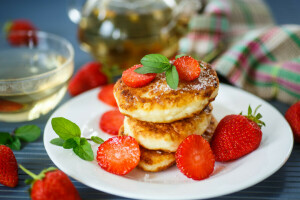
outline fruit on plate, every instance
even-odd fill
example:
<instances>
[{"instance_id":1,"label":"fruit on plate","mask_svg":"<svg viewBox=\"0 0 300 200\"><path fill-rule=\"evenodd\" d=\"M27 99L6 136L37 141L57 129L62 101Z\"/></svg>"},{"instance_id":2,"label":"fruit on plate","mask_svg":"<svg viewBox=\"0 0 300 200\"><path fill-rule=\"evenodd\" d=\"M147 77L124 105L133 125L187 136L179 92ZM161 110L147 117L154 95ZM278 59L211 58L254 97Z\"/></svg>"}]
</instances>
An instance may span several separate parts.
<instances>
[{"instance_id":1,"label":"fruit on plate","mask_svg":"<svg viewBox=\"0 0 300 200\"><path fill-rule=\"evenodd\" d=\"M246 116L239 114L233 114L225 116L219 123L216 129L211 142L211 147L214 153L216 161L224 162L229 161L235 160L241 157L250 153L259 147L262 137L261 126L266 124L260 120L262 117L261 113L256 114L257 110L260 106L256 108L253 114L250 105L248 111L248 115Z\"/></svg>"},{"instance_id":2,"label":"fruit on plate","mask_svg":"<svg viewBox=\"0 0 300 200\"><path fill-rule=\"evenodd\" d=\"M113 92L114 84L108 84L110 85L103 86L98 94L98 99L103 102L109 105L114 107L118 107L117 103L113 94Z\"/></svg>"},{"instance_id":3,"label":"fruit on plate","mask_svg":"<svg viewBox=\"0 0 300 200\"><path fill-rule=\"evenodd\" d=\"M89 62L82 66L71 80L68 86L68 90L71 96L75 96L80 94L86 91L97 87L103 85L107 84L108 80L106 75L101 71L102 65L98 62Z\"/></svg>"},{"instance_id":4,"label":"fruit on plate","mask_svg":"<svg viewBox=\"0 0 300 200\"><path fill-rule=\"evenodd\" d=\"M290 125L293 132L294 138L295 141L299 143L300 143L300 101L298 101L298 102L289 107L290 108L286 111L285 116L286 119Z\"/></svg>"},{"instance_id":5,"label":"fruit on plate","mask_svg":"<svg viewBox=\"0 0 300 200\"><path fill-rule=\"evenodd\" d=\"M209 144L203 137L199 135L193 134L184 139L182 143L179 146L177 150L175 155L176 159L176 164L179 169L184 175L195 180L201 180L207 178L212 173L214 169L215 159L212 151Z\"/></svg>"},{"instance_id":6,"label":"fruit on plate","mask_svg":"<svg viewBox=\"0 0 300 200\"><path fill-rule=\"evenodd\" d=\"M124 115L119 112L121 111L117 110L112 110L106 112L101 116L99 125L101 130L112 135L117 135L121 126L123 125L124 121Z\"/></svg>"},{"instance_id":7,"label":"fruit on plate","mask_svg":"<svg viewBox=\"0 0 300 200\"><path fill-rule=\"evenodd\" d=\"M135 65L130 68L126 70L122 73L122 80L127 86L135 88L142 87L148 84L152 81L153 81L156 76L156 73L154 73L140 74L134 71L135 70L144 66L140 64L139 65Z\"/></svg>"},{"instance_id":8,"label":"fruit on plate","mask_svg":"<svg viewBox=\"0 0 300 200\"><path fill-rule=\"evenodd\" d=\"M4 145L0 145L0 183L6 186L11 187L16 187L18 183L18 167L16 159L12 150L8 147Z\"/></svg>"},{"instance_id":9,"label":"fruit on plate","mask_svg":"<svg viewBox=\"0 0 300 200\"><path fill-rule=\"evenodd\" d=\"M79 200L81 199L78 192L66 174L59 170L53 167L44 170L39 174L38 175L34 174L25 168L21 165L19 165L22 170L26 173L31 176L32 179L25 180L27 181L25 182L31 184L31 189L30 195L32 199L33 200L56 200L60 199L69 200Z\"/></svg>"},{"instance_id":10,"label":"fruit on plate","mask_svg":"<svg viewBox=\"0 0 300 200\"><path fill-rule=\"evenodd\" d=\"M189 56L181 56L174 61L174 64L178 73L179 77L179 79L187 81L191 81L199 77L201 70L200 66L197 60Z\"/></svg>"},{"instance_id":11,"label":"fruit on plate","mask_svg":"<svg viewBox=\"0 0 300 200\"><path fill-rule=\"evenodd\" d=\"M110 138L103 143L98 147L97 156L97 161L100 167L105 170L111 173L119 175L123 175L127 174L131 171L138 165L140 158L140 152L139 145L133 137L129 136L115 136Z\"/></svg>"},{"instance_id":12,"label":"fruit on plate","mask_svg":"<svg viewBox=\"0 0 300 200\"><path fill-rule=\"evenodd\" d=\"M7 35L7 39L10 44L14 46L27 45L28 45L31 43L36 46L38 41L36 36L37 35L33 32L37 30L36 29L32 22L28 20L24 19L17 19L12 21L6 22L4 29Z\"/></svg>"}]
</instances>

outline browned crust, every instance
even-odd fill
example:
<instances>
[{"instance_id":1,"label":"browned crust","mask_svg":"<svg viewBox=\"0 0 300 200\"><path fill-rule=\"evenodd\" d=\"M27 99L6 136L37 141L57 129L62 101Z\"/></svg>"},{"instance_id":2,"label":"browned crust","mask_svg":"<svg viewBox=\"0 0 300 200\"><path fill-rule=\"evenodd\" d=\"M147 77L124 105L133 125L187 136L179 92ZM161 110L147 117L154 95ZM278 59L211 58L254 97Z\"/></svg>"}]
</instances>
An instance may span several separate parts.
<instances>
[{"instance_id":1,"label":"browned crust","mask_svg":"<svg viewBox=\"0 0 300 200\"><path fill-rule=\"evenodd\" d=\"M215 90L219 87L219 80L216 73L209 64L199 61L199 62L202 67L201 72L199 78L192 81L180 81L177 89L175 90L172 89L167 85L164 73L158 74L154 81L146 86L139 88L132 88L128 86L120 79L115 83L114 89L114 94L117 100L119 107L123 110L131 111L139 109L142 109L146 111L149 111L153 109L159 109L163 110L168 109L174 107L180 107L185 105L189 102L200 101L206 98L215 98L211 96ZM145 97L144 94L148 93L152 97Z\"/></svg>"},{"instance_id":2,"label":"browned crust","mask_svg":"<svg viewBox=\"0 0 300 200\"><path fill-rule=\"evenodd\" d=\"M218 124L218 122L213 115L210 122L210 124L202 135L202 137L208 141L209 142L211 141L215 130Z\"/></svg>"},{"instance_id":3,"label":"browned crust","mask_svg":"<svg viewBox=\"0 0 300 200\"><path fill-rule=\"evenodd\" d=\"M154 150L149 150L142 147L140 147L141 152L140 163L139 161L138 167L146 171L156 172L164 170L170 167L175 164L176 160L175 157L175 153L171 153L162 151ZM166 160L172 160L168 164L157 168L154 170L150 170L145 167L142 166L144 165L150 165L148 166L154 165L158 163L164 162Z\"/></svg>"}]
</instances>

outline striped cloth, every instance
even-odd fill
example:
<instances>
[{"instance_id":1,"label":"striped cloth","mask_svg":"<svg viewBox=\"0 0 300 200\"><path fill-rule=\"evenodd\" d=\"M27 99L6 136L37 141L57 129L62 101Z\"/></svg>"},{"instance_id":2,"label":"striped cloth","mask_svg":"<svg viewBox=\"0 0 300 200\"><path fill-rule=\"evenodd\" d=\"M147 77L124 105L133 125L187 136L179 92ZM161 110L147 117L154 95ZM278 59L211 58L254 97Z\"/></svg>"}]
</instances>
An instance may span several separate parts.
<instances>
[{"instance_id":1,"label":"striped cloth","mask_svg":"<svg viewBox=\"0 0 300 200\"><path fill-rule=\"evenodd\" d=\"M276 26L268 7L260 0L212 0L207 2L204 12L194 17L190 22L190 32L187 37L182 40L180 44L180 52L192 55L196 58L211 62L218 73L226 78L230 83L253 93L265 99L276 99L283 102L291 104L300 100L300 26L296 25L292 25Z\"/></svg>"}]
</instances>

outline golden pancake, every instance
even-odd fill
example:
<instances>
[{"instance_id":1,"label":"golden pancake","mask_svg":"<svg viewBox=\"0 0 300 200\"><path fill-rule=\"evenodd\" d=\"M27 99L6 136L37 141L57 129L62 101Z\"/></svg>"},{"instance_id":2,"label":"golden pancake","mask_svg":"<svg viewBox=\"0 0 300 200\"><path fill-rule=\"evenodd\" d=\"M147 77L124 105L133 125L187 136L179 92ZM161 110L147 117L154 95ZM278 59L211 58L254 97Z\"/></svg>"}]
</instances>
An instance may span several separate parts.
<instances>
[{"instance_id":1,"label":"golden pancake","mask_svg":"<svg viewBox=\"0 0 300 200\"><path fill-rule=\"evenodd\" d=\"M206 129L209 125L211 120L211 116L212 106L208 105L201 113L197 114L192 117L184 119L170 123L156 123L140 121L130 117L125 117L124 122L124 135L128 135L134 137L138 142L142 146L147 149L152 150L160 150L168 152L175 152L180 144L188 135L195 134L202 135Z\"/></svg>"},{"instance_id":2,"label":"golden pancake","mask_svg":"<svg viewBox=\"0 0 300 200\"><path fill-rule=\"evenodd\" d=\"M215 130L218 124L218 122L212 114L211 120L209 125L205 131L201 136L209 142L210 142L213 136Z\"/></svg>"},{"instance_id":3,"label":"golden pancake","mask_svg":"<svg viewBox=\"0 0 300 200\"><path fill-rule=\"evenodd\" d=\"M177 89L171 89L166 82L166 78L164 73L158 74L156 78L149 84L140 88L134 88L127 86L120 78L114 86L114 94L121 113L127 116L143 121L158 123L168 123L190 117L197 113L201 112L217 95L219 86L219 82L216 71L208 64L201 61L199 62L202 67L200 75L198 78L192 81L180 81Z\"/></svg>"}]
</instances>

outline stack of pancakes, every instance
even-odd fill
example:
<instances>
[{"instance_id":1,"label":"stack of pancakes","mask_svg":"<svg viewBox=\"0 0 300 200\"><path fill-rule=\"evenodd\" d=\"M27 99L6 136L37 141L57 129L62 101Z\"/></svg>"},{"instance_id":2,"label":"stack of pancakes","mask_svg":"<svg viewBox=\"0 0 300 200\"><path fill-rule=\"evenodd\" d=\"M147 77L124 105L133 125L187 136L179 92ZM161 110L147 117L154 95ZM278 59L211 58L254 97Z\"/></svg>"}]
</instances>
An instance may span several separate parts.
<instances>
[{"instance_id":1,"label":"stack of pancakes","mask_svg":"<svg viewBox=\"0 0 300 200\"><path fill-rule=\"evenodd\" d=\"M218 93L219 81L216 73L209 64L200 61L199 63L202 67L200 75L196 80L190 81L180 81L177 89L172 89L167 85L165 74L158 74L156 78L150 84L140 88L132 88L126 85L121 79L116 82L114 89L114 94L119 107L120 112L125 115L124 123L119 132L120 135L128 135L134 137L140 145L141 153L141 158L138 166L146 171L160 171L172 166L175 162L175 153L179 145L188 135L195 134L202 135L205 139L210 140L218 121L212 116L212 105L209 103L214 100Z\"/></svg>"}]
</instances>

